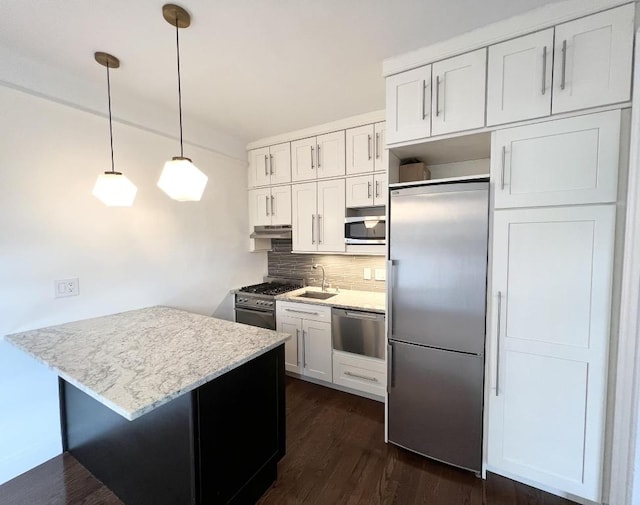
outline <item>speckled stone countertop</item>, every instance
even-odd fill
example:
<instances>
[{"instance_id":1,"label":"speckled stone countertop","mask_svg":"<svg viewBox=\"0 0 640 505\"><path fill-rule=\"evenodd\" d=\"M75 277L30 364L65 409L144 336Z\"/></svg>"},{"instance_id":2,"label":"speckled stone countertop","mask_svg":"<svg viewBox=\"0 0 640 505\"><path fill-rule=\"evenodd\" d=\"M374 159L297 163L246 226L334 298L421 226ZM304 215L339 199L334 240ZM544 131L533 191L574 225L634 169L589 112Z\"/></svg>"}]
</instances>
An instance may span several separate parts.
<instances>
[{"instance_id":1,"label":"speckled stone countertop","mask_svg":"<svg viewBox=\"0 0 640 505\"><path fill-rule=\"evenodd\" d=\"M286 334L166 307L157 306L10 335L5 339L54 370L62 378L129 420L133 420L239 366L285 342L290 336Z\"/></svg>"},{"instance_id":2,"label":"speckled stone countertop","mask_svg":"<svg viewBox=\"0 0 640 505\"><path fill-rule=\"evenodd\" d=\"M306 287L277 296L276 300L284 300L349 309L358 310L363 310L380 313L385 313L385 306L386 296L384 292L357 291L355 290L341 290L335 295L325 300L302 297L299 296L306 291L312 291L319 292L322 290L318 287ZM329 288L328 293L336 293L335 289Z\"/></svg>"}]
</instances>

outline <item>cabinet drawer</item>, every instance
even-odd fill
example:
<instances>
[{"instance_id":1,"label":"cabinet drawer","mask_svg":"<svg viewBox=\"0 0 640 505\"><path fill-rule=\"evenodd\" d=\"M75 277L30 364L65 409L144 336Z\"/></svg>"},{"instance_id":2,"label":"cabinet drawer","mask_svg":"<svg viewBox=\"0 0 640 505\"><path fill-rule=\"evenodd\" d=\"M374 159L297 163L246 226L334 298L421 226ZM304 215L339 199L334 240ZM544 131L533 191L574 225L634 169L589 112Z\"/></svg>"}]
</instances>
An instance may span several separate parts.
<instances>
[{"instance_id":1,"label":"cabinet drawer","mask_svg":"<svg viewBox=\"0 0 640 505\"><path fill-rule=\"evenodd\" d=\"M283 301L277 301L276 305L277 317L281 316L296 317L307 320L331 323L331 306L321 306L316 304L312 304Z\"/></svg>"},{"instance_id":2,"label":"cabinet drawer","mask_svg":"<svg viewBox=\"0 0 640 505\"><path fill-rule=\"evenodd\" d=\"M333 356L333 383L379 396L384 396L386 392L386 366L384 360L369 358L338 351L334 351Z\"/></svg>"},{"instance_id":3,"label":"cabinet drawer","mask_svg":"<svg viewBox=\"0 0 640 505\"><path fill-rule=\"evenodd\" d=\"M615 202L617 195L618 164L621 114L619 110L569 118L502 130L494 132L491 162L491 176L495 189L495 208L502 208Z\"/></svg>"}]
</instances>

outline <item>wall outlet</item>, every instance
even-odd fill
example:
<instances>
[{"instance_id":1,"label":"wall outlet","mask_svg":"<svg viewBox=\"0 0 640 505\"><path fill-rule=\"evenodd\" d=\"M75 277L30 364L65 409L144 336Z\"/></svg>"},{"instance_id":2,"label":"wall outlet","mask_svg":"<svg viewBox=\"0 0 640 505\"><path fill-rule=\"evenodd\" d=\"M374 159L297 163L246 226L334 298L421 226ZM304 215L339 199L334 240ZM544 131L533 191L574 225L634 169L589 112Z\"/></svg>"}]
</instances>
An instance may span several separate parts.
<instances>
[{"instance_id":1,"label":"wall outlet","mask_svg":"<svg viewBox=\"0 0 640 505\"><path fill-rule=\"evenodd\" d=\"M364 268L363 271L363 278L366 280L371 280L371 268Z\"/></svg>"},{"instance_id":2,"label":"wall outlet","mask_svg":"<svg viewBox=\"0 0 640 505\"><path fill-rule=\"evenodd\" d=\"M71 296L75 296L79 295L79 278L71 278L69 279L63 279L54 281L54 294L55 298L67 297Z\"/></svg>"},{"instance_id":3,"label":"wall outlet","mask_svg":"<svg viewBox=\"0 0 640 505\"><path fill-rule=\"evenodd\" d=\"M384 268L376 268L375 271L375 280L378 281L385 281L386 279L386 272Z\"/></svg>"}]
</instances>

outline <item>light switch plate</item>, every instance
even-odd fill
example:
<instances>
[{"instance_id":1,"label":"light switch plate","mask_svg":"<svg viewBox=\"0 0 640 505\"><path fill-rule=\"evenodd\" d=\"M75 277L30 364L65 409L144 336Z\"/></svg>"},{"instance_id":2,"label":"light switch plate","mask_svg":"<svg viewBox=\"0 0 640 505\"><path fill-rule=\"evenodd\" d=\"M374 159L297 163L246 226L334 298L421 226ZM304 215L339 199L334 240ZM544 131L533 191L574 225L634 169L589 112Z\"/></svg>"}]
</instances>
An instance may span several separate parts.
<instances>
[{"instance_id":1,"label":"light switch plate","mask_svg":"<svg viewBox=\"0 0 640 505\"><path fill-rule=\"evenodd\" d=\"M375 280L378 281L385 281L386 279L386 273L385 269L377 268L375 270Z\"/></svg>"},{"instance_id":2,"label":"light switch plate","mask_svg":"<svg viewBox=\"0 0 640 505\"><path fill-rule=\"evenodd\" d=\"M371 280L371 268L364 268L363 271L363 278L366 280Z\"/></svg>"},{"instance_id":3,"label":"light switch plate","mask_svg":"<svg viewBox=\"0 0 640 505\"><path fill-rule=\"evenodd\" d=\"M71 278L69 279L63 279L54 281L54 294L55 298L67 297L71 296L75 296L79 295L79 278Z\"/></svg>"}]
</instances>

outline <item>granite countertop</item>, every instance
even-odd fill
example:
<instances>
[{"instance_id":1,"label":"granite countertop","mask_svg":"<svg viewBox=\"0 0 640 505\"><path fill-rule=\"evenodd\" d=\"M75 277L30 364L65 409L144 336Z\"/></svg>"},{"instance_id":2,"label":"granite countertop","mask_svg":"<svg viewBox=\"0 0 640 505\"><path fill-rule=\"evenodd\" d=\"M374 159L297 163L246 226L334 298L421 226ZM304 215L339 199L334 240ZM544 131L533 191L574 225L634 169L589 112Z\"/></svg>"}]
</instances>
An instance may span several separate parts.
<instances>
[{"instance_id":1,"label":"granite countertop","mask_svg":"<svg viewBox=\"0 0 640 505\"><path fill-rule=\"evenodd\" d=\"M286 334L166 307L156 306L9 335L6 340L54 370L62 378L129 420L133 420L272 349L285 342L290 336Z\"/></svg>"},{"instance_id":2,"label":"granite countertop","mask_svg":"<svg viewBox=\"0 0 640 505\"><path fill-rule=\"evenodd\" d=\"M350 290L341 290L334 296L325 300L320 299L308 298L298 296L307 291L321 292L321 288L308 286L295 291L291 291L276 297L277 300L282 300L335 307L356 310L363 310L380 313L385 313L386 301L386 296L384 292L377 292ZM330 293L336 293L335 289L331 288L327 290Z\"/></svg>"}]
</instances>

